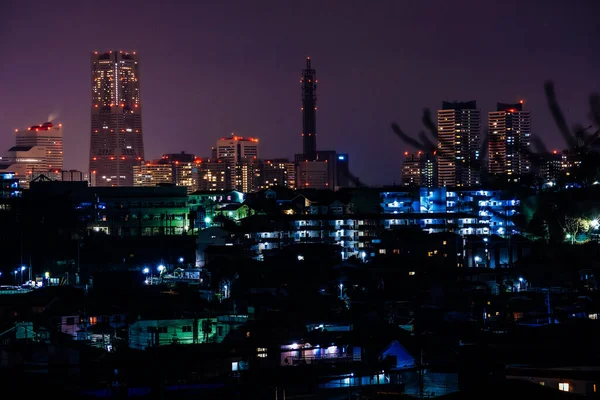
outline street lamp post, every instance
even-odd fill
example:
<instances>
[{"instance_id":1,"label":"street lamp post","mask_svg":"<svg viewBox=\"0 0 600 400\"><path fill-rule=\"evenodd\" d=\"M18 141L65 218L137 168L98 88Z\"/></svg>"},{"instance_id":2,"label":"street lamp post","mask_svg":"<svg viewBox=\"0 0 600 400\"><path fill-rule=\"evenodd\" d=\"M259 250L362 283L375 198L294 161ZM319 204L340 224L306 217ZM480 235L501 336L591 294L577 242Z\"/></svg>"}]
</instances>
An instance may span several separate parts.
<instances>
[{"instance_id":1,"label":"street lamp post","mask_svg":"<svg viewBox=\"0 0 600 400\"><path fill-rule=\"evenodd\" d=\"M145 283L148 284L148 273L150 272L149 267L148 269L147 267L143 269L143 273L145 274L146 280L145 278Z\"/></svg>"},{"instance_id":2,"label":"street lamp post","mask_svg":"<svg viewBox=\"0 0 600 400\"><path fill-rule=\"evenodd\" d=\"M23 282L23 272L26 268L25 266L21 266L20 271L20 283L22 286Z\"/></svg>"},{"instance_id":3,"label":"street lamp post","mask_svg":"<svg viewBox=\"0 0 600 400\"><path fill-rule=\"evenodd\" d=\"M340 299L343 299L343 283L341 283L339 284L340 292Z\"/></svg>"}]
</instances>

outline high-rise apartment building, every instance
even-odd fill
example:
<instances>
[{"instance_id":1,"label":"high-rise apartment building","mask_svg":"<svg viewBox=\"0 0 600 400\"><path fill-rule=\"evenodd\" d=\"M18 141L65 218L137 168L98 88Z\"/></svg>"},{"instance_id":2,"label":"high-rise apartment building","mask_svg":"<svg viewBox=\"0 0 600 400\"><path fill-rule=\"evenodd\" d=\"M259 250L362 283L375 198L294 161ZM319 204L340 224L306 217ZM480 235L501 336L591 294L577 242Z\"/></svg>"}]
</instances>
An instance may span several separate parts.
<instances>
[{"instance_id":1,"label":"high-rise apartment building","mask_svg":"<svg viewBox=\"0 0 600 400\"><path fill-rule=\"evenodd\" d=\"M438 146L437 152L438 162L438 185L452 187L467 187L480 185L481 176L481 156L480 151L481 129L481 121L480 112L477 108L476 101L462 102L444 102L441 110L438 110Z\"/></svg>"},{"instance_id":2,"label":"high-rise apartment building","mask_svg":"<svg viewBox=\"0 0 600 400\"><path fill-rule=\"evenodd\" d=\"M488 166L490 174L518 176L530 173L530 168L529 155L531 139L531 112L523 109L523 101L519 103L513 104L497 103L497 111L489 112L488 117L489 140L488 147Z\"/></svg>"},{"instance_id":3,"label":"high-rise apartment building","mask_svg":"<svg viewBox=\"0 0 600 400\"><path fill-rule=\"evenodd\" d=\"M55 125L50 122L46 123L32 126L25 130L16 130L16 146L24 147L29 146L41 146L45 148L46 152L45 159L48 165L48 170L63 170L63 135L62 124Z\"/></svg>"},{"instance_id":4,"label":"high-rise apartment building","mask_svg":"<svg viewBox=\"0 0 600 400\"><path fill-rule=\"evenodd\" d=\"M120 51L109 51L111 52L92 55L92 85L90 167L90 173L96 174L96 181L98 186L134 186L133 166L140 164L144 159L143 133L142 126L142 105L140 99L140 79L138 58L135 52L131 53Z\"/></svg>"},{"instance_id":5,"label":"high-rise apartment building","mask_svg":"<svg viewBox=\"0 0 600 400\"><path fill-rule=\"evenodd\" d=\"M402 165L402 172L401 177L402 181L402 185L416 187L437 187L437 163L434 155L419 151L416 153L405 152L405 158Z\"/></svg>"},{"instance_id":6,"label":"high-rise apartment building","mask_svg":"<svg viewBox=\"0 0 600 400\"><path fill-rule=\"evenodd\" d=\"M233 189L245 193L250 193L259 190L261 173L260 160L253 158L248 158L235 163L234 168L232 171L232 175L234 176L235 182Z\"/></svg>"},{"instance_id":7,"label":"high-rise apartment building","mask_svg":"<svg viewBox=\"0 0 600 400\"><path fill-rule=\"evenodd\" d=\"M554 182L560 176L563 171L563 154L555 150L550 154L546 154L540 161L539 169L537 172L538 175L545 183L550 182Z\"/></svg>"},{"instance_id":8,"label":"high-rise apartment building","mask_svg":"<svg viewBox=\"0 0 600 400\"><path fill-rule=\"evenodd\" d=\"M302 70L302 76L301 80L302 90L302 124L303 128L302 133L304 159L310 161L315 161L317 158L316 131L316 113L317 109L316 102L316 91L317 87L316 72L311 66L310 56L306 58L306 68Z\"/></svg>"}]
</instances>

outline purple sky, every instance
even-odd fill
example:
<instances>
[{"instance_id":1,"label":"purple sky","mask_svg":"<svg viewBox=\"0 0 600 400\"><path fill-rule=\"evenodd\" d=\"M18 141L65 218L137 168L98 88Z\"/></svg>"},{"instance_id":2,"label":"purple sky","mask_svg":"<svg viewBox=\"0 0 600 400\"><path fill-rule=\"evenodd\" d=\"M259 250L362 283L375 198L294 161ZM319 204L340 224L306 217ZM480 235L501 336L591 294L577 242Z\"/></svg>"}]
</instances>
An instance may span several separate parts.
<instances>
[{"instance_id":1,"label":"purple sky","mask_svg":"<svg viewBox=\"0 0 600 400\"><path fill-rule=\"evenodd\" d=\"M377 1L176 1L95 0L59 1L4 0L0 2L0 126L0 151L14 144L14 130L45 121L50 113L58 113L65 130L65 168L87 169L90 125L90 52L114 49L137 52L140 57L144 133L147 158L156 158L162 153L184 151L207 157L217 138L233 133L259 137L261 157L289 156L301 151L300 74L306 55L311 56L319 79L317 128L318 148L350 153L351 170L368 184L377 185L400 181L400 154L408 148L391 132L390 123L395 121L408 132L416 134L421 128L420 119L423 107L438 108L443 100L476 100L483 114L493 109L497 101L508 102L524 99L532 113L534 133L544 138L551 148L564 147L546 108L542 82L552 78L569 123L588 123L588 95L600 89L600 4L599 0L561 1L475 0Z\"/></svg>"}]
</instances>

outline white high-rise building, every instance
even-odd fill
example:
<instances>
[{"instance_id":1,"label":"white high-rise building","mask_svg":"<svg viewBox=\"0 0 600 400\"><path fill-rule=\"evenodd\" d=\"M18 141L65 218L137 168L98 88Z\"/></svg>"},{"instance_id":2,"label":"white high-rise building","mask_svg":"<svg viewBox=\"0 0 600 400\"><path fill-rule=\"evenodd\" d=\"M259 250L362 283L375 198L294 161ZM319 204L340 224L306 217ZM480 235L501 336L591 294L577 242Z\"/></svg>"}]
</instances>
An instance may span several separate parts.
<instances>
[{"instance_id":1,"label":"white high-rise building","mask_svg":"<svg viewBox=\"0 0 600 400\"><path fill-rule=\"evenodd\" d=\"M438 162L438 185L450 187L470 187L479 185L481 178L481 156L480 152L481 124L480 110L477 109L476 100L467 102L443 102L442 109L438 111L438 148L437 152Z\"/></svg>"},{"instance_id":2,"label":"white high-rise building","mask_svg":"<svg viewBox=\"0 0 600 400\"><path fill-rule=\"evenodd\" d=\"M55 125L49 121L43 124L32 126L25 130L16 130L16 147L32 147L39 146L45 148L46 153L44 159L47 164L47 170L52 170L61 171L63 168L63 135L62 124Z\"/></svg>"},{"instance_id":3,"label":"white high-rise building","mask_svg":"<svg viewBox=\"0 0 600 400\"><path fill-rule=\"evenodd\" d=\"M216 152L216 158L221 159L226 162L233 164L237 162L241 162L245 159L254 159L258 158L258 139L249 137L234 136L233 132L231 138L222 138L217 141Z\"/></svg>"}]
</instances>

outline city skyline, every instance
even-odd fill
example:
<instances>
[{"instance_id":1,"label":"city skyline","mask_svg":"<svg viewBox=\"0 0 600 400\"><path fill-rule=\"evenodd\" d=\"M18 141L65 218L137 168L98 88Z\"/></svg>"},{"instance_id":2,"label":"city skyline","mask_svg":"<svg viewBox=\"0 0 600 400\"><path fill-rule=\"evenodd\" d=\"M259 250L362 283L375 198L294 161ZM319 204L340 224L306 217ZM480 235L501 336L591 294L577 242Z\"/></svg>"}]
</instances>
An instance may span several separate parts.
<instances>
[{"instance_id":1,"label":"city skyline","mask_svg":"<svg viewBox=\"0 0 600 400\"><path fill-rule=\"evenodd\" d=\"M520 5L520 14L512 13L512 3L502 2L502 7L473 4L466 16L459 15L466 4L454 9L389 3L360 7L320 5L311 31L299 34L304 12L275 3L256 9L259 18L246 19L247 6L242 5L233 13L217 5L189 6L149 6L132 22L133 36L99 30L104 13L87 4L64 7L31 2L32 8L22 3L7 6L0 18L6 39L0 45L6 54L11 54L1 68L0 83L4 89L0 99L6 111L0 118L5 133L0 141L3 148L11 148L12 130L48 119L46 115L57 112L65 130L65 168L86 170L89 141L89 52L119 48L138 52L144 65L143 101L147 159L164 153L184 151L207 157L214 139L231 132L260 138L263 158L290 157L302 147L299 133L302 129L297 88L299 66L308 55L317 62L319 71L319 148L331 148L353 155L352 172L370 186L400 181L401 155L408 148L391 133L390 122L395 121L414 137L419 132L422 107L436 110L441 100L476 100L483 114L493 110L497 99L513 103L523 98L534 116L532 134L543 138L550 148L565 148L547 108L542 86L545 79L554 79L569 125L588 122L588 94L599 89L600 83L594 68L596 54L589 51L598 28L592 22L590 8L550 4L541 8L531 4ZM460 35L464 54L478 52L478 61L463 57L451 65L433 61L451 54L451 38ZM501 41L495 49L487 43L503 39L493 32L494 25L513 23L515 40ZM42 17L48 21L41 37L37 28L20 23ZM189 63L171 62L183 49L189 50ZM134 3L123 6L123 17L130 16L138 9ZM59 22L71 16L82 15L77 23L67 26ZM42 58L46 62L23 65L20 59ZM512 49L502 60L492 56L503 49ZM252 40L238 39L242 31L252 32ZM427 17L432 24L410 22ZM556 59L561 50L570 56ZM283 34L272 36L266 32L275 30ZM382 176L380 168L392 173Z\"/></svg>"}]
</instances>

